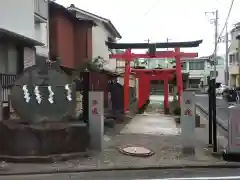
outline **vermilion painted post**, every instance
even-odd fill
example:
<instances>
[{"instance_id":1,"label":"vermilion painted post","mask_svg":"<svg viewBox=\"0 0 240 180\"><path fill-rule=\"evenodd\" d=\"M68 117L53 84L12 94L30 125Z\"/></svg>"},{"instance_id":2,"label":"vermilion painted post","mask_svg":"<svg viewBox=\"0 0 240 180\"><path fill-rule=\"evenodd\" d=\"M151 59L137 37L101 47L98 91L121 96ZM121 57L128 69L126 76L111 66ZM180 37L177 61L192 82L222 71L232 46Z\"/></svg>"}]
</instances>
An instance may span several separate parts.
<instances>
[{"instance_id":1,"label":"vermilion painted post","mask_svg":"<svg viewBox=\"0 0 240 180\"><path fill-rule=\"evenodd\" d=\"M169 99L168 94L168 90L169 92L168 85L168 79L164 79L164 108L165 110L168 109L168 97Z\"/></svg>"},{"instance_id":2,"label":"vermilion painted post","mask_svg":"<svg viewBox=\"0 0 240 180\"><path fill-rule=\"evenodd\" d=\"M144 96L144 88L142 88L144 84L143 81L142 76L139 76L138 81L138 108L141 108L143 106Z\"/></svg>"},{"instance_id":3,"label":"vermilion painted post","mask_svg":"<svg viewBox=\"0 0 240 180\"><path fill-rule=\"evenodd\" d=\"M146 88L146 100L149 100L150 98L150 82L151 82L149 78L150 77L146 78L146 84L145 82L146 86L145 85Z\"/></svg>"},{"instance_id":4,"label":"vermilion painted post","mask_svg":"<svg viewBox=\"0 0 240 180\"><path fill-rule=\"evenodd\" d=\"M148 94L148 88L149 84L148 79L143 73L142 77L143 85L141 88L142 88L144 93L143 96L144 97L143 104L145 104L147 100Z\"/></svg>"},{"instance_id":5,"label":"vermilion painted post","mask_svg":"<svg viewBox=\"0 0 240 180\"><path fill-rule=\"evenodd\" d=\"M176 63L176 73L177 85L178 95L178 99L181 106L181 97L183 89L182 73L181 72L180 52L180 48L175 48L175 53L176 53L175 57Z\"/></svg>"},{"instance_id":6,"label":"vermilion painted post","mask_svg":"<svg viewBox=\"0 0 240 180\"><path fill-rule=\"evenodd\" d=\"M132 56L131 49L127 49L125 52L125 66L124 81L124 113L126 113L128 107L129 99L129 85L130 69L130 63L132 59Z\"/></svg>"}]
</instances>

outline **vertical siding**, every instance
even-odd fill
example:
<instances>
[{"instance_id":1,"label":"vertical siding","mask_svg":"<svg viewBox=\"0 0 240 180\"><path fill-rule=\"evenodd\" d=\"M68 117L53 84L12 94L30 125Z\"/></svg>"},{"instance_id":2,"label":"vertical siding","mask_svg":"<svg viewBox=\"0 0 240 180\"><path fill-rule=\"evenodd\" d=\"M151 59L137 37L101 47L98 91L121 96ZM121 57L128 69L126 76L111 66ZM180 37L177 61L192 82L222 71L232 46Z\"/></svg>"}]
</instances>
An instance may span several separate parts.
<instances>
[{"instance_id":1,"label":"vertical siding","mask_svg":"<svg viewBox=\"0 0 240 180\"><path fill-rule=\"evenodd\" d=\"M60 13L58 13L57 22L57 32L58 46L58 54L60 57L61 61L61 65L65 67L74 68L74 27L71 21L62 14Z\"/></svg>"},{"instance_id":2,"label":"vertical siding","mask_svg":"<svg viewBox=\"0 0 240 180\"><path fill-rule=\"evenodd\" d=\"M87 23L82 22L75 25L75 58L76 66L80 67L79 66L84 62L87 61L91 61L92 57L92 50L91 46L92 44L91 37L92 37L91 33L91 29Z\"/></svg>"},{"instance_id":3,"label":"vertical siding","mask_svg":"<svg viewBox=\"0 0 240 180\"><path fill-rule=\"evenodd\" d=\"M57 15L53 12L51 10L49 17L49 46L50 58L57 54L58 50L57 52L58 46L57 29Z\"/></svg>"},{"instance_id":4,"label":"vertical siding","mask_svg":"<svg viewBox=\"0 0 240 180\"><path fill-rule=\"evenodd\" d=\"M104 104L105 108L108 107L108 85L109 75L105 73L97 72L91 72L90 74L89 72L90 78L90 90L93 91L103 91L104 93Z\"/></svg>"},{"instance_id":5,"label":"vertical siding","mask_svg":"<svg viewBox=\"0 0 240 180\"><path fill-rule=\"evenodd\" d=\"M61 62L61 66L73 69L77 69L84 63L82 61L91 60L92 56L92 35L91 28L88 23L75 20L66 16L67 15L60 11L57 12L52 10L50 13L50 52L51 56L56 55L60 56Z\"/></svg>"}]
</instances>

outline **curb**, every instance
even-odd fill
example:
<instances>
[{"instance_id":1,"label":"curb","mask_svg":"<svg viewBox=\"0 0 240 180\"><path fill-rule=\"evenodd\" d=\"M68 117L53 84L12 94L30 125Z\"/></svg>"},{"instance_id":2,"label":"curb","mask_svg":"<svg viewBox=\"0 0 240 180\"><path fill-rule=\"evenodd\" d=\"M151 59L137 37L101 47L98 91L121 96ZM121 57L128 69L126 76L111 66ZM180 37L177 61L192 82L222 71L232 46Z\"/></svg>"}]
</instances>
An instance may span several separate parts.
<instances>
[{"instance_id":1,"label":"curb","mask_svg":"<svg viewBox=\"0 0 240 180\"><path fill-rule=\"evenodd\" d=\"M208 115L207 109L206 111L200 104L196 103L196 107L200 109L199 110L203 112L207 117ZM221 123L218 122L219 120L218 116L217 118L216 116L217 120L218 127L219 125L224 131L228 132L228 129L224 127Z\"/></svg>"},{"instance_id":2,"label":"curb","mask_svg":"<svg viewBox=\"0 0 240 180\"><path fill-rule=\"evenodd\" d=\"M214 169L224 168L228 169L229 168L240 168L240 164L238 163L214 163L216 164L189 165L168 165L152 166L138 167L134 166L126 167L122 167L104 168L95 168L75 169L74 168L70 169L58 169L54 170L40 171L22 172L18 173L1 173L1 171L4 169L0 169L0 178L2 176L30 175L58 174L69 173L77 173L86 172L84 173L90 172L109 171L118 171L137 170L150 170L169 169L183 169L210 168L216 168Z\"/></svg>"}]
</instances>

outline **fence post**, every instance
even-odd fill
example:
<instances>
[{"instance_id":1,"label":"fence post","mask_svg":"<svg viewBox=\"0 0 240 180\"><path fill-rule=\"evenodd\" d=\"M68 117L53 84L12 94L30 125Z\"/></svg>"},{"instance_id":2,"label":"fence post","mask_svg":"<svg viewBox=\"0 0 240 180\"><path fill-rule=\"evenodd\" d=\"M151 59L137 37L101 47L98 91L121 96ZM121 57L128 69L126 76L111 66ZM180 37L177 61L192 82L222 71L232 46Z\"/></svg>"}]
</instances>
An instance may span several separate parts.
<instances>
[{"instance_id":1,"label":"fence post","mask_svg":"<svg viewBox=\"0 0 240 180\"><path fill-rule=\"evenodd\" d=\"M212 83L209 76L208 77L208 84L209 88L208 90L209 104L208 113L209 111L208 115L209 129L209 146L212 146L212 140L213 138L212 135L213 137L212 132Z\"/></svg>"},{"instance_id":2,"label":"fence post","mask_svg":"<svg viewBox=\"0 0 240 180\"><path fill-rule=\"evenodd\" d=\"M4 120L3 119L3 97L2 99L3 95L3 89L1 85L0 86L0 121Z\"/></svg>"}]
</instances>

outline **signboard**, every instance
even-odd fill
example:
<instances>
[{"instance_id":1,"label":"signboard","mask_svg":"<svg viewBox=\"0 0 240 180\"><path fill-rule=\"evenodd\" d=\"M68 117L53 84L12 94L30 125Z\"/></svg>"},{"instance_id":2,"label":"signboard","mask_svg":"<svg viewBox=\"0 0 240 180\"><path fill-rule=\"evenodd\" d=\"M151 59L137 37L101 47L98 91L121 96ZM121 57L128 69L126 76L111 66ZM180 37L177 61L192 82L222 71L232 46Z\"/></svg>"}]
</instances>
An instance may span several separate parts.
<instances>
[{"instance_id":1,"label":"signboard","mask_svg":"<svg viewBox=\"0 0 240 180\"><path fill-rule=\"evenodd\" d=\"M239 119L240 113L240 106L235 107L231 108L230 109L230 117L228 123L229 123L228 126L228 145L227 149L228 153L240 153L240 123Z\"/></svg>"},{"instance_id":2,"label":"signboard","mask_svg":"<svg viewBox=\"0 0 240 180\"><path fill-rule=\"evenodd\" d=\"M35 50L31 48L25 47L24 48L24 69L25 69L32 66L36 64L36 61Z\"/></svg>"},{"instance_id":3,"label":"signboard","mask_svg":"<svg viewBox=\"0 0 240 180\"><path fill-rule=\"evenodd\" d=\"M104 127L104 97L103 92L89 92L89 129L91 141L91 147L96 150L101 151L103 147L103 143Z\"/></svg>"},{"instance_id":4,"label":"signboard","mask_svg":"<svg viewBox=\"0 0 240 180\"><path fill-rule=\"evenodd\" d=\"M181 112L181 132L182 144L184 149L188 149L188 151L194 151L195 133L195 111L196 113L195 106L195 92L185 91L182 93Z\"/></svg>"}]
</instances>

